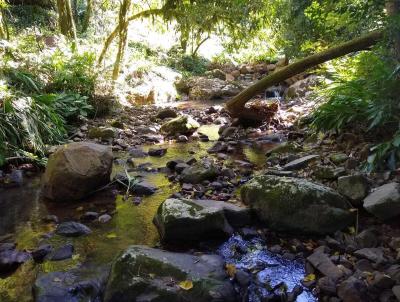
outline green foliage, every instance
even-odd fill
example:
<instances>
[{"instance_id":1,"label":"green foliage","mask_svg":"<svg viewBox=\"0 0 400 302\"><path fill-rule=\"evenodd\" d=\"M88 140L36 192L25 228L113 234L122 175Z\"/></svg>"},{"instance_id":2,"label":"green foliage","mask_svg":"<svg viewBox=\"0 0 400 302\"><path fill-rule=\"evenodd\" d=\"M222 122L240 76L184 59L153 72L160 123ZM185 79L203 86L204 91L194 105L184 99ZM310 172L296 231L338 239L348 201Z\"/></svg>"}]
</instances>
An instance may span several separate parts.
<instances>
[{"instance_id":1,"label":"green foliage","mask_svg":"<svg viewBox=\"0 0 400 302\"><path fill-rule=\"evenodd\" d=\"M44 28L49 32L54 32L57 26L57 15L54 10L48 9L35 5L10 5L8 8L10 17L8 21L12 26L15 32L12 34L19 34L21 30L24 30L30 27Z\"/></svg>"},{"instance_id":2,"label":"green foliage","mask_svg":"<svg viewBox=\"0 0 400 302\"><path fill-rule=\"evenodd\" d=\"M385 23L384 0L329 0L325 1L313 0L270 0L269 13L267 16L267 22L274 34L274 42L275 46L281 49L289 56L304 56L317 50L325 48L330 44L348 40L358 36L363 33L380 27Z\"/></svg>"},{"instance_id":3,"label":"green foliage","mask_svg":"<svg viewBox=\"0 0 400 302\"><path fill-rule=\"evenodd\" d=\"M400 109L399 102L400 88L398 74L399 69L382 53L369 52L358 55L349 59L340 61L340 67L336 69L334 81L322 89L317 91L321 99L328 100L315 110L312 117L312 124L318 131L327 131L334 130L339 132L354 127L367 132L375 133L384 131L390 139L386 142L375 146L366 166L368 170L379 169L385 167L394 168L399 157L400 134L399 130L400 120ZM379 142L386 138L379 136Z\"/></svg>"},{"instance_id":4,"label":"green foliage","mask_svg":"<svg viewBox=\"0 0 400 302\"><path fill-rule=\"evenodd\" d=\"M86 52L80 53L74 52L70 54L57 50L49 60L45 67L49 73L51 78L50 82L46 88L46 92L69 92L78 93L84 96L91 97L94 95L95 85L98 75L95 68L95 54L91 52Z\"/></svg>"},{"instance_id":5,"label":"green foliage","mask_svg":"<svg viewBox=\"0 0 400 302\"><path fill-rule=\"evenodd\" d=\"M0 107L0 142L3 142L3 154L9 155L22 150L37 154L44 156L47 144L58 144L63 140L66 134L63 120L55 111L52 107L42 102L26 97L22 97L11 100L4 101Z\"/></svg>"},{"instance_id":6,"label":"green foliage","mask_svg":"<svg viewBox=\"0 0 400 302\"><path fill-rule=\"evenodd\" d=\"M340 131L352 124L357 123L364 124L369 130L395 124L399 121L399 117L400 109L398 105L398 96L400 92L400 85L398 85L398 78L393 74L394 68L392 64L383 56L372 52L360 54L345 61L340 61L341 67L336 68L333 82L317 92L320 98L328 100L315 111L313 125L320 131L335 130Z\"/></svg>"},{"instance_id":7,"label":"green foliage","mask_svg":"<svg viewBox=\"0 0 400 302\"><path fill-rule=\"evenodd\" d=\"M8 77L8 83L13 86L17 89L29 94L30 93L39 93L43 88L43 83L33 74L31 72L20 69L7 68L4 72L5 76Z\"/></svg>"},{"instance_id":8,"label":"green foliage","mask_svg":"<svg viewBox=\"0 0 400 302\"><path fill-rule=\"evenodd\" d=\"M35 100L37 100L47 105L52 107L56 113L62 117L66 122L71 123L78 121L83 118L87 118L89 114L93 113L93 108L88 102L88 97L77 94L70 93L70 94L63 93L61 94L48 94L35 96Z\"/></svg>"},{"instance_id":9,"label":"green foliage","mask_svg":"<svg viewBox=\"0 0 400 302\"><path fill-rule=\"evenodd\" d=\"M165 62L168 66L177 70L181 72L186 76L195 75L201 75L205 73L210 63L207 59L199 56L192 56L183 54L178 50L176 48L172 48L169 52L167 61Z\"/></svg>"}]
</instances>

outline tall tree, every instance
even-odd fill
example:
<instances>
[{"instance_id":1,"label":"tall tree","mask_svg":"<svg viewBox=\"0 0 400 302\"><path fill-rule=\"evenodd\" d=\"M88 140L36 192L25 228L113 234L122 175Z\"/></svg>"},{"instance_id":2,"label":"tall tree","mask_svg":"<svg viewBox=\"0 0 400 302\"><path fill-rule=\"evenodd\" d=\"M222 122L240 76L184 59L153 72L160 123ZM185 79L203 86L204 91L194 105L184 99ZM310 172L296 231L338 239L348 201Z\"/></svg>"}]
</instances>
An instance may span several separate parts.
<instances>
[{"instance_id":1,"label":"tall tree","mask_svg":"<svg viewBox=\"0 0 400 302\"><path fill-rule=\"evenodd\" d=\"M0 39L8 39L9 37L8 29L5 18L4 14L4 10L6 6L6 5L5 1L1 0L0 1Z\"/></svg>"},{"instance_id":2,"label":"tall tree","mask_svg":"<svg viewBox=\"0 0 400 302\"><path fill-rule=\"evenodd\" d=\"M67 37L71 39L76 40L76 29L73 14L70 0L57 0L57 6L59 17L59 25L61 33Z\"/></svg>"},{"instance_id":3,"label":"tall tree","mask_svg":"<svg viewBox=\"0 0 400 302\"><path fill-rule=\"evenodd\" d=\"M82 32L86 32L89 27L91 19L93 12L93 0L87 0L86 7L85 15L84 18L82 26Z\"/></svg>"},{"instance_id":4,"label":"tall tree","mask_svg":"<svg viewBox=\"0 0 400 302\"><path fill-rule=\"evenodd\" d=\"M125 50L127 41L128 33L128 23L127 21L128 17L128 13L130 9L131 5L131 0L123 0L120 6L119 12L119 16L118 35L119 36L118 49L114 65L113 73L112 78L113 80L117 80L120 72L120 66L123 60Z\"/></svg>"},{"instance_id":5,"label":"tall tree","mask_svg":"<svg viewBox=\"0 0 400 302\"><path fill-rule=\"evenodd\" d=\"M400 61L400 0L387 0L386 4L385 5L386 11L389 18L389 22L391 23L391 26L389 26L390 31L391 29L391 34L393 46L393 54L395 58L399 63Z\"/></svg>"}]
</instances>

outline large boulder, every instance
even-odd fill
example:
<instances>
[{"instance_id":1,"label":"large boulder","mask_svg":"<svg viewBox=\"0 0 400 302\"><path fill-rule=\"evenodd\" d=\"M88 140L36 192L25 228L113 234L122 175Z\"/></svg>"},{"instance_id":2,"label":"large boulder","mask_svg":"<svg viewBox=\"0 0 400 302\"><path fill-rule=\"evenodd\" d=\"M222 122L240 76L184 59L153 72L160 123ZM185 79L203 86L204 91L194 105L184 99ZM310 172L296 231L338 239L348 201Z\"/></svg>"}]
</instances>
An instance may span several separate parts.
<instances>
[{"instance_id":1,"label":"large boulder","mask_svg":"<svg viewBox=\"0 0 400 302\"><path fill-rule=\"evenodd\" d=\"M232 286L226 278L223 266L224 263L221 257L216 255L207 255L195 256L187 254L174 253L142 246L132 246L120 255L113 264L111 273L106 290L104 302L157 301L180 302L184 301L199 302L212 302L235 301L235 294Z\"/></svg>"},{"instance_id":2,"label":"large boulder","mask_svg":"<svg viewBox=\"0 0 400 302\"><path fill-rule=\"evenodd\" d=\"M378 188L364 199L364 208L370 213L382 220L386 220L394 217L400 215L400 184L392 182L384 185Z\"/></svg>"},{"instance_id":3,"label":"large boulder","mask_svg":"<svg viewBox=\"0 0 400 302\"><path fill-rule=\"evenodd\" d=\"M86 301L101 302L109 272L109 268L101 268L88 268L72 270L67 272L55 272L40 274L36 280L33 287L34 301L39 302L51 302L55 301L59 302Z\"/></svg>"},{"instance_id":4,"label":"large boulder","mask_svg":"<svg viewBox=\"0 0 400 302\"><path fill-rule=\"evenodd\" d=\"M307 180L289 177L282 177L270 175L263 175L254 178L241 188L241 196L244 203L249 204L255 209L255 212L261 220L274 230L300 233L323 234L332 233L352 224L354 218L352 214L349 210L349 206L346 200L339 194L333 190L325 186L307 181Z\"/></svg>"},{"instance_id":5,"label":"large boulder","mask_svg":"<svg viewBox=\"0 0 400 302\"><path fill-rule=\"evenodd\" d=\"M219 172L218 168L212 161L204 160L195 163L192 165L185 168L182 172L180 178L182 182L196 184L206 180L212 180L218 176Z\"/></svg>"},{"instance_id":6,"label":"large boulder","mask_svg":"<svg viewBox=\"0 0 400 302\"><path fill-rule=\"evenodd\" d=\"M168 199L159 206L157 213L154 218L154 222L157 227L163 242L191 242L214 237L225 237L231 235L233 231L232 226L236 227L240 227L250 223L251 219L250 209L242 208L225 202L209 200Z\"/></svg>"},{"instance_id":7,"label":"large boulder","mask_svg":"<svg viewBox=\"0 0 400 302\"><path fill-rule=\"evenodd\" d=\"M43 180L43 195L47 198L54 201L61 202L74 201L79 200L85 197L90 193L103 186L109 183L112 166L113 158L112 152L110 148L102 145L86 142L72 143L59 147L56 152L50 156Z\"/></svg>"},{"instance_id":8,"label":"large boulder","mask_svg":"<svg viewBox=\"0 0 400 302\"><path fill-rule=\"evenodd\" d=\"M191 117L188 115L182 115L169 121L165 123L161 126L160 131L165 135L171 136L175 136L179 134L193 134L200 126L200 124Z\"/></svg>"}]
</instances>

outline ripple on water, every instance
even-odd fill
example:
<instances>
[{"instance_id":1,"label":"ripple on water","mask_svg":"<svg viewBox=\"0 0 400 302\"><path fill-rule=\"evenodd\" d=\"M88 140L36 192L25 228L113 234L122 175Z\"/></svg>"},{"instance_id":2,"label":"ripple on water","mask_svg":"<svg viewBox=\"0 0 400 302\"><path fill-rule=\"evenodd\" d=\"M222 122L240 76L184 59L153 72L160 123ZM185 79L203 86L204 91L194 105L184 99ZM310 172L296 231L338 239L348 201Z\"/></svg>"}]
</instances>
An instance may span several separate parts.
<instances>
[{"instance_id":1,"label":"ripple on water","mask_svg":"<svg viewBox=\"0 0 400 302\"><path fill-rule=\"evenodd\" d=\"M305 275L304 265L299 261L290 261L268 251L265 242L259 238L255 238L251 240L245 240L239 235L233 235L228 241L221 245L218 251L221 256L225 259L226 263L233 264L239 269L247 271L259 270L256 276L259 284L269 284L272 288L283 281L287 286L290 292L295 286L300 284ZM266 296L268 292L265 286L259 286L253 281L249 287L249 302L262 302L262 296ZM309 292L305 290L296 300L298 302L314 302L318 300Z\"/></svg>"}]
</instances>

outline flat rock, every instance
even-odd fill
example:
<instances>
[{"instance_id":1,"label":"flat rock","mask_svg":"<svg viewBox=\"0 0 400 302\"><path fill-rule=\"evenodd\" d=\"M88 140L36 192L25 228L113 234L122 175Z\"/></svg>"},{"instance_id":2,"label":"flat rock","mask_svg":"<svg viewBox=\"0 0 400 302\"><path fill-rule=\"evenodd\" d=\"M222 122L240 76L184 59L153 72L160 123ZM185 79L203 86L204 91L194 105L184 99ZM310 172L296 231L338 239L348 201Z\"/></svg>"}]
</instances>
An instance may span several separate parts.
<instances>
[{"instance_id":1,"label":"flat rock","mask_svg":"<svg viewBox=\"0 0 400 302\"><path fill-rule=\"evenodd\" d=\"M74 250L74 248L72 244L67 244L55 250L54 253L50 255L49 260L54 261L59 261L72 258Z\"/></svg>"},{"instance_id":2,"label":"flat rock","mask_svg":"<svg viewBox=\"0 0 400 302\"><path fill-rule=\"evenodd\" d=\"M67 237L78 237L83 235L87 235L91 233L91 230L86 226L80 223L74 222L64 222L59 225L56 229L56 234Z\"/></svg>"},{"instance_id":3,"label":"flat rock","mask_svg":"<svg viewBox=\"0 0 400 302\"><path fill-rule=\"evenodd\" d=\"M382 263L386 262L386 260L382 249L380 248L364 248L354 252L354 255L361 258L364 258L377 263Z\"/></svg>"},{"instance_id":4,"label":"flat rock","mask_svg":"<svg viewBox=\"0 0 400 302\"><path fill-rule=\"evenodd\" d=\"M319 158L319 155L308 155L295 160L288 163L282 167L283 170L290 171L299 170L305 168L309 163L318 158Z\"/></svg>"},{"instance_id":5,"label":"flat rock","mask_svg":"<svg viewBox=\"0 0 400 302\"><path fill-rule=\"evenodd\" d=\"M377 217L382 220L387 220L395 217L400 214L400 184L393 182L384 185L378 188L366 197L363 205L366 210Z\"/></svg>"},{"instance_id":6,"label":"flat rock","mask_svg":"<svg viewBox=\"0 0 400 302\"><path fill-rule=\"evenodd\" d=\"M336 280L340 279L343 275L342 271L335 265L325 253L318 251L310 255L307 259L313 266L325 276L330 278L334 280Z\"/></svg>"}]
</instances>

